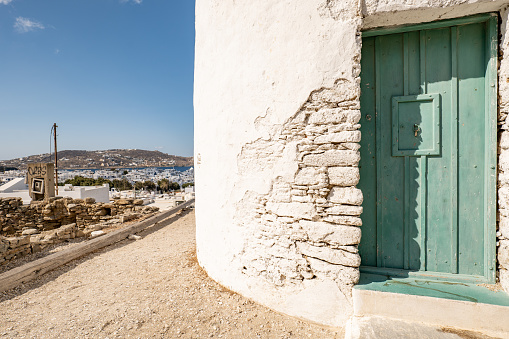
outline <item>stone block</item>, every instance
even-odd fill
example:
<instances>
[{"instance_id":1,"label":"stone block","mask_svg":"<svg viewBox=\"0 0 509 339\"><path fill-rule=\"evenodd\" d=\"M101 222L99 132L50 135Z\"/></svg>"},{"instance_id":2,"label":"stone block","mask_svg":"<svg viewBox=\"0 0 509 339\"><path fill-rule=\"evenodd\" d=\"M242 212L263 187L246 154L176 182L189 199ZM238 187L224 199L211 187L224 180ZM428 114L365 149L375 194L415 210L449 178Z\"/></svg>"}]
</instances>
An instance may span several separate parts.
<instances>
[{"instance_id":1,"label":"stone block","mask_svg":"<svg viewBox=\"0 0 509 339\"><path fill-rule=\"evenodd\" d=\"M351 226L337 225L325 222L317 222L302 220L298 222L298 228L293 236L299 237L304 240L308 240L314 243L324 243L336 246L356 245L360 242L361 236L361 231L359 227Z\"/></svg>"},{"instance_id":2,"label":"stone block","mask_svg":"<svg viewBox=\"0 0 509 339\"><path fill-rule=\"evenodd\" d=\"M499 224L499 230L502 236L508 239L509 239L509 218L507 217L501 217Z\"/></svg>"},{"instance_id":3,"label":"stone block","mask_svg":"<svg viewBox=\"0 0 509 339\"><path fill-rule=\"evenodd\" d=\"M96 217L97 216L105 216L107 213L106 209L101 209L95 212Z\"/></svg>"},{"instance_id":4,"label":"stone block","mask_svg":"<svg viewBox=\"0 0 509 339\"><path fill-rule=\"evenodd\" d=\"M505 150L509 149L509 132L505 131L501 133L500 140L500 147Z\"/></svg>"},{"instance_id":5,"label":"stone block","mask_svg":"<svg viewBox=\"0 0 509 339\"><path fill-rule=\"evenodd\" d=\"M347 150L328 150L323 153L317 154L308 154L303 157L303 164L310 166L316 166L320 167L323 166L327 167L334 166L357 166L360 160L360 153L355 151Z\"/></svg>"},{"instance_id":6,"label":"stone block","mask_svg":"<svg viewBox=\"0 0 509 339\"><path fill-rule=\"evenodd\" d=\"M309 196L305 195L303 196L292 196L291 201L296 202L304 203L308 203L312 201L312 198Z\"/></svg>"},{"instance_id":7,"label":"stone block","mask_svg":"<svg viewBox=\"0 0 509 339\"><path fill-rule=\"evenodd\" d=\"M342 143L341 146L354 151L358 151L361 147L359 143Z\"/></svg>"},{"instance_id":8,"label":"stone block","mask_svg":"<svg viewBox=\"0 0 509 339\"><path fill-rule=\"evenodd\" d=\"M336 224L352 226L362 226L362 222L361 218L353 216L336 215L332 215L324 218L324 222L325 221Z\"/></svg>"},{"instance_id":9,"label":"stone block","mask_svg":"<svg viewBox=\"0 0 509 339\"><path fill-rule=\"evenodd\" d=\"M7 252L7 251L9 247L7 243L1 242L0 243L0 254L2 254L6 252Z\"/></svg>"},{"instance_id":10,"label":"stone block","mask_svg":"<svg viewBox=\"0 0 509 339\"><path fill-rule=\"evenodd\" d=\"M353 285L358 283L360 278L360 272L358 267L350 267L339 265L334 265L319 259L316 259L312 257L308 257L307 260L310 264L312 270L315 275L320 276L324 276L329 277L340 283L340 284Z\"/></svg>"},{"instance_id":11,"label":"stone block","mask_svg":"<svg viewBox=\"0 0 509 339\"><path fill-rule=\"evenodd\" d=\"M36 253L41 251L42 250L41 245L40 243L32 243L31 245L31 249L33 253Z\"/></svg>"},{"instance_id":12,"label":"stone block","mask_svg":"<svg viewBox=\"0 0 509 339\"><path fill-rule=\"evenodd\" d=\"M90 233L90 238L92 239L102 235L107 234L104 231L100 230L98 231L94 231Z\"/></svg>"},{"instance_id":13,"label":"stone block","mask_svg":"<svg viewBox=\"0 0 509 339\"><path fill-rule=\"evenodd\" d=\"M509 150L503 149L502 149L498 159L498 167L501 171L505 172L509 172Z\"/></svg>"},{"instance_id":14,"label":"stone block","mask_svg":"<svg viewBox=\"0 0 509 339\"><path fill-rule=\"evenodd\" d=\"M30 243L30 236L21 236L23 237L18 237L18 241L17 246L22 246L26 245Z\"/></svg>"},{"instance_id":15,"label":"stone block","mask_svg":"<svg viewBox=\"0 0 509 339\"><path fill-rule=\"evenodd\" d=\"M322 172L318 169L320 168L312 167L306 167L299 170L295 178L295 184L304 186L307 185L315 185L319 183L319 177L321 173Z\"/></svg>"},{"instance_id":16,"label":"stone block","mask_svg":"<svg viewBox=\"0 0 509 339\"><path fill-rule=\"evenodd\" d=\"M359 169L358 167L329 167L328 170L329 184L337 186L354 186L358 184L360 178Z\"/></svg>"},{"instance_id":17,"label":"stone block","mask_svg":"<svg viewBox=\"0 0 509 339\"><path fill-rule=\"evenodd\" d=\"M303 196L307 194L306 191L307 190L293 189L292 189L290 193L291 193L292 196Z\"/></svg>"},{"instance_id":18,"label":"stone block","mask_svg":"<svg viewBox=\"0 0 509 339\"><path fill-rule=\"evenodd\" d=\"M341 143L351 142L355 143L360 142L361 138L361 131L343 131L341 132L328 134L319 136L314 139L314 143L318 144Z\"/></svg>"},{"instance_id":19,"label":"stone block","mask_svg":"<svg viewBox=\"0 0 509 339\"><path fill-rule=\"evenodd\" d=\"M501 240L498 249L497 254L497 258L499 265L501 265L504 269L509 270L509 240Z\"/></svg>"},{"instance_id":20,"label":"stone block","mask_svg":"<svg viewBox=\"0 0 509 339\"><path fill-rule=\"evenodd\" d=\"M133 202L134 205L143 205L143 200L141 199L135 199Z\"/></svg>"},{"instance_id":21,"label":"stone block","mask_svg":"<svg viewBox=\"0 0 509 339\"><path fill-rule=\"evenodd\" d=\"M509 184L509 172L499 172L498 177L498 181L500 186L508 186Z\"/></svg>"},{"instance_id":22,"label":"stone block","mask_svg":"<svg viewBox=\"0 0 509 339\"><path fill-rule=\"evenodd\" d=\"M95 198L89 197L88 197L84 199L84 202L87 204L91 204L95 203Z\"/></svg>"},{"instance_id":23,"label":"stone block","mask_svg":"<svg viewBox=\"0 0 509 339\"><path fill-rule=\"evenodd\" d=\"M312 124L321 125L334 123L335 124L348 122L351 123L356 123L360 120L361 114L359 110L346 110L342 108L334 108L330 109L321 109L318 111L313 113L309 116L308 123Z\"/></svg>"},{"instance_id":24,"label":"stone block","mask_svg":"<svg viewBox=\"0 0 509 339\"><path fill-rule=\"evenodd\" d=\"M326 247L322 247L314 246L310 244L302 242L297 242L297 249L303 254L307 256L319 259L335 265L341 265L351 267L359 267L361 262L360 254L351 253L337 249Z\"/></svg>"},{"instance_id":25,"label":"stone block","mask_svg":"<svg viewBox=\"0 0 509 339\"><path fill-rule=\"evenodd\" d=\"M502 209L509 209L509 186L502 186L498 191L498 198L499 208Z\"/></svg>"},{"instance_id":26,"label":"stone block","mask_svg":"<svg viewBox=\"0 0 509 339\"><path fill-rule=\"evenodd\" d=\"M341 204L354 205L358 205L358 206L362 205L363 200L363 196L361 190L353 187L333 187L328 196L328 200L334 203Z\"/></svg>"},{"instance_id":27,"label":"stone block","mask_svg":"<svg viewBox=\"0 0 509 339\"><path fill-rule=\"evenodd\" d=\"M33 235L39 233L39 230L38 229L28 228L30 229L26 229L22 231L22 235Z\"/></svg>"},{"instance_id":28,"label":"stone block","mask_svg":"<svg viewBox=\"0 0 509 339\"><path fill-rule=\"evenodd\" d=\"M269 202L266 206L267 210L279 216L283 216L296 218L311 219L316 216L316 211L314 205L311 203L301 203L297 202L285 203L273 203Z\"/></svg>"},{"instance_id":29,"label":"stone block","mask_svg":"<svg viewBox=\"0 0 509 339\"><path fill-rule=\"evenodd\" d=\"M509 270L503 269L502 269L498 272L500 272L500 281L501 285L506 293L509 293Z\"/></svg>"},{"instance_id":30,"label":"stone block","mask_svg":"<svg viewBox=\"0 0 509 339\"><path fill-rule=\"evenodd\" d=\"M358 216L362 214L363 208L362 206L344 205L335 205L335 206L328 208L325 209L325 213L332 215L347 215Z\"/></svg>"}]
</instances>

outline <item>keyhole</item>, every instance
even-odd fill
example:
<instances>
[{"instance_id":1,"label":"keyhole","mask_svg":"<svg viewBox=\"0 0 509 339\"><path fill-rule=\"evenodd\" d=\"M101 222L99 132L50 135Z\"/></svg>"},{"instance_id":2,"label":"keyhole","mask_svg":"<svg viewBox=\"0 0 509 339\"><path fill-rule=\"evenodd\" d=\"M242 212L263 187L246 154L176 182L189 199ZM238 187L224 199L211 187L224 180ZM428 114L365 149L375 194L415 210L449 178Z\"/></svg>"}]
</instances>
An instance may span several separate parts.
<instances>
[{"instance_id":1,"label":"keyhole","mask_svg":"<svg viewBox=\"0 0 509 339\"><path fill-rule=\"evenodd\" d=\"M414 129L414 136L417 137L420 130L420 128L418 124L414 124L413 131Z\"/></svg>"}]
</instances>

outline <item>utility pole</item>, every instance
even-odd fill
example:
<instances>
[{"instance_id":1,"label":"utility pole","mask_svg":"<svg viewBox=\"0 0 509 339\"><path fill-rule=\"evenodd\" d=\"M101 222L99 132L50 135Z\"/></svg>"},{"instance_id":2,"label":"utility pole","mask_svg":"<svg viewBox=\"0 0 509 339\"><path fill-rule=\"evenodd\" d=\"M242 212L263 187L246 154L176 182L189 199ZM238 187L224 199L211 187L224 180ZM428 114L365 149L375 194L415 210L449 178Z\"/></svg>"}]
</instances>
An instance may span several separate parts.
<instances>
[{"instance_id":1,"label":"utility pole","mask_svg":"<svg viewBox=\"0 0 509 339\"><path fill-rule=\"evenodd\" d=\"M53 126L54 139L55 155L54 159L55 167L55 179L56 195L58 195L58 183L57 158L57 127L58 127L55 122Z\"/></svg>"}]
</instances>

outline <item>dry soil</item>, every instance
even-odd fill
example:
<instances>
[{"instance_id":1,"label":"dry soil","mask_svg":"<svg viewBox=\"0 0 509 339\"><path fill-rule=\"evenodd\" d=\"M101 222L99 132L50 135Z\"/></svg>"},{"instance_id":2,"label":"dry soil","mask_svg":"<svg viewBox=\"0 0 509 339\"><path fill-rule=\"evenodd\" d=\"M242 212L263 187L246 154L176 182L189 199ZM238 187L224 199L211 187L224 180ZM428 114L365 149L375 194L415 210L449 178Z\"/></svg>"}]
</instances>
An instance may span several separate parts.
<instances>
[{"instance_id":1,"label":"dry soil","mask_svg":"<svg viewBox=\"0 0 509 339\"><path fill-rule=\"evenodd\" d=\"M195 255L195 226L194 211L187 210L140 233L142 240L125 240L63 266L39 278L0 295L0 338L232 338L343 338L341 331L307 323L272 311L222 287L207 276L197 263Z\"/></svg>"}]
</instances>

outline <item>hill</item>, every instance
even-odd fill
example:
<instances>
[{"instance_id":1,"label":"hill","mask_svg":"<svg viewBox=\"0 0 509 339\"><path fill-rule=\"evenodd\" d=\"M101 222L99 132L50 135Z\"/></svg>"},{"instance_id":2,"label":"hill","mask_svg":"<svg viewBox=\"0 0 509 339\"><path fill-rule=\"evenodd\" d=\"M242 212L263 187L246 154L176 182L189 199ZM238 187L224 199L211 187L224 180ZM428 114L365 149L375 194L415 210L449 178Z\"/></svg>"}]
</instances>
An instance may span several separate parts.
<instances>
[{"instance_id":1,"label":"hill","mask_svg":"<svg viewBox=\"0 0 509 339\"><path fill-rule=\"evenodd\" d=\"M171 155L158 151L153 151L134 149L114 149L110 150L87 151L83 150L64 150L58 152L58 169L82 169L105 168L138 167L155 167L178 166L193 166L193 157L186 157ZM21 158L13 159L4 161L0 161L0 167L14 167L20 169L26 169L28 163L47 162L54 162L54 155L46 153L45 154L33 155Z\"/></svg>"}]
</instances>

